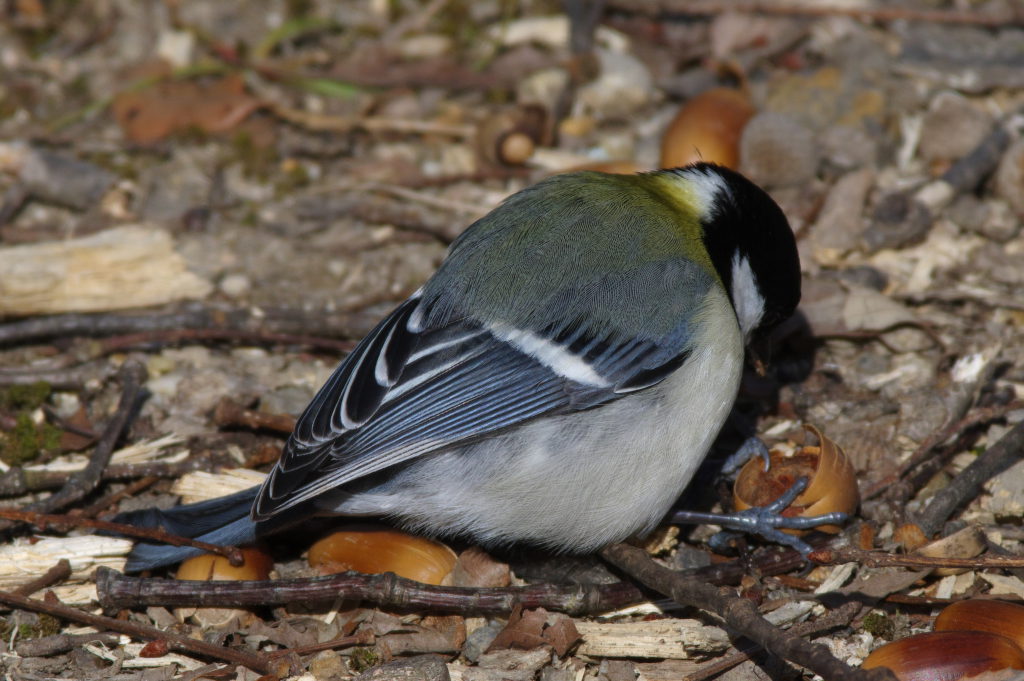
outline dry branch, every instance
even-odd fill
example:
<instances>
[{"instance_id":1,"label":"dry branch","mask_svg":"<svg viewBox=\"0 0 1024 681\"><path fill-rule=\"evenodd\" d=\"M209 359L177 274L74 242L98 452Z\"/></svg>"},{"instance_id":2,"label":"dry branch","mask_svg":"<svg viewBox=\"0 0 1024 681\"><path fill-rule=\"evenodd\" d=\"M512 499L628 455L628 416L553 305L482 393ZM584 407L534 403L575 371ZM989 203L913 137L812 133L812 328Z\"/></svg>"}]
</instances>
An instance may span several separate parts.
<instances>
[{"instance_id":1,"label":"dry branch","mask_svg":"<svg viewBox=\"0 0 1024 681\"><path fill-rule=\"evenodd\" d=\"M602 550L601 554L604 559L644 585L668 596L682 605L701 608L722 618L727 626L778 657L803 666L831 681L890 681L894 678L889 670L883 668L867 671L851 668L833 656L825 646L810 643L795 635L776 627L763 618L752 601L730 594L711 585L703 580L682 575L656 563L641 549L622 544L615 544Z\"/></svg>"}]
</instances>

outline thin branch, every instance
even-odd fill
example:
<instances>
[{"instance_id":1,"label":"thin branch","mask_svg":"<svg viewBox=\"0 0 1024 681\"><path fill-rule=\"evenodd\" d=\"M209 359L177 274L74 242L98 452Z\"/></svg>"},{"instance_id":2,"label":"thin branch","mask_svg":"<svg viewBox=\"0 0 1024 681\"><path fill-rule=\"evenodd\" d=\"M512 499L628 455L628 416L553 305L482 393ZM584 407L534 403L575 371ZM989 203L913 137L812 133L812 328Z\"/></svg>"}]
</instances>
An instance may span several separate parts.
<instances>
[{"instance_id":1,"label":"thin branch","mask_svg":"<svg viewBox=\"0 0 1024 681\"><path fill-rule=\"evenodd\" d=\"M870 499L898 484L900 479L921 464L933 460L932 452L942 444L960 436L966 431L979 425L1003 418L1010 412L1024 407L1024 401L1016 400L1008 404L978 409L949 424L926 439L910 457L892 474L872 484L862 495L864 499ZM916 490L901 492L900 497L904 499Z\"/></svg>"},{"instance_id":2,"label":"thin branch","mask_svg":"<svg viewBox=\"0 0 1024 681\"><path fill-rule=\"evenodd\" d=\"M700 15L716 15L728 12L738 12L771 15L817 17L843 16L872 21L890 22L902 20L909 21L984 26L997 28L1024 23L1024 11L1010 7L1000 12L984 12L898 7L851 7L832 4L792 4L772 2L761 0L706 0L702 1L684 0L608 0L609 7L616 10L658 16L663 14Z\"/></svg>"},{"instance_id":3,"label":"thin branch","mask_svg":"<svg viewBox=\"0 0 1024 681\"><path fill-rule=\"evenodd\" d=\"M895 678L888 669L881 668L867 671L850 667L833 656L826 647L806 641L798 636L774 626L762 617L752 601L728 593L692 576L684 576L654 562L643 550L623 544L614 544L602 550L601 557L644 585L668 596L682 605L700 608L720 616L727 626L778 657L803 666L831 681L891 681Z\"/></svg>"},{"instance_id":4,"label":"thin branch","mask_svg":"<svg viewBox=\"0 0 1024 681\"><path fill-rule=\"evenodd\" d=\"M789 628L788 633L795 635L805 637L848 625L861 611L864 606L861 602L851 600L839 607L829 611L824 615L812 621L801 622ZM698 670L684 677L683 681L704 681L722 673L749 659L761 649L759 646L749 646L737 652L706 664Z\"/></svg>"},{"instance_id":5,"label":"thin branch","mask_svg":"<svg viewBox=\"0 0 1024 681\"><path fill-rule=\"evenodd\" d=\"M12 592L0 590L0 603L27 611L44 613L55 617L105 630L114 631L142 640L162 640L167 642L170 648L186 653L229 662L266 674L276 674L281 678L288 673L287 665L270 660L264 655L216 645L182 635L134 622L97 615L73 608L61 603L54 597L43 600L31 599Z\"/></svg>"},{"instance_id":6,"label":"thin branch","mask_svg":"<svg viewBox=\"0 0 1024 681\"><path fill-rule=\"evenodd\" d=\"M294 429L296 420L293 416L285 414L273 414L247 409L237 402L228 397L223 397L215 408L213 419L216 425L220 427L242 427L254 430L267 430L286 435L290 434Z\"/></svg>"},{"instance_id":7,"label":"thin branch","mask_svg":"<svg viewBox=\"0 0 1024 681\"><path fill-rule=\"evenodd\" d=\"M976 570L989 569L1007 569L1024 567L1024 557L1010 556L983 556L971 558L945 557L933 557L909 554L905 555L893 554L877 551L866 551L850 547L812 551L807 558L818 564L831 565L853 562L869 567L904 567L918 569L941 568L964 568Z\"/></svg>"},{"instance_id":8,"label":"thin branch","mask_svg":"<svg viewBox=\"0 0 1024 681\"><path fill-rule=\"evenodd\" d=\"M68 559L62 558L52 567L46 572L35 579L19 586L13 590L13 593L22 596L27 597L40 590L48 588L69 578L72 573Z\"/></svg>"},{"instance_id":9,"label":"thin branch","mask_svg":"<svg viewBox=\"0 0 1024 681\"><path fill-rule=\"evenodd\" d=\"M91 528L103 532L168 544L195 548L227 557L232 564L240 565L244 560L238 548L217 545L171 534L158 529L137 527L132 525L93 519L79 515L58 515L10 509L0 509L0 518L28 523L43 529L51 526L61 528L72 527Z\"/></svg>"},{"instance_id":10,"label":"thin branch","mask_svg":"<svg viewBox=\"0 0 1024 681\"><path fill-rule=\"evenodd\" d=\"M1024 451L1024 421L1021 421L1008 432L997 442L980 455L951 481L949 485L935 494L931 499L927 507L919 514L917 523L928 537L936 533L959 506L973 499L981 492L983 484L995 475L1005 470L1018 461Z\"/></svg>"},{"instance_id":11,"label":"thin branch","mask_svg":"<svg viewBox=\"0 0 1024 681\"><path fill-rule=\"evenodd\" d=\"M37 317L0 325L0 346L17 344L28 341L79 336L96 337L164 331L201 330L212 336L215 330L229 330L252 333L244 339L251 341L260 338L268 338L270 342L282 342L272 334L293 334L306 339L314 337L337 338L361 338L377 323L379 315L367 312L326 309L322 308L240 307L192 302L157 311L138 314L108 313L83 314L79 313Z\"/></svg>"},{"instance_id":12,"label":"thin branch","mask_svg":"<svg viewBox=\"0 0 1024 681\"><path fill-rule=\"evenodd\" d=\"M507 614L518 605L528 609L541 607L578 616L613 610L647 600L633 584L620 583L605 585L535 585L523 587L491 588L444 587L423 584L391 574L366 575L352 572L322 577L258 581L206 582L129 577L109 568L99 567L95 575L100 604L109 609L144 607L149 605L211 607L277 606L295 602L332 602L339 598L368 601L380 607L484 614Z\"/></svg>"}]
</instances>

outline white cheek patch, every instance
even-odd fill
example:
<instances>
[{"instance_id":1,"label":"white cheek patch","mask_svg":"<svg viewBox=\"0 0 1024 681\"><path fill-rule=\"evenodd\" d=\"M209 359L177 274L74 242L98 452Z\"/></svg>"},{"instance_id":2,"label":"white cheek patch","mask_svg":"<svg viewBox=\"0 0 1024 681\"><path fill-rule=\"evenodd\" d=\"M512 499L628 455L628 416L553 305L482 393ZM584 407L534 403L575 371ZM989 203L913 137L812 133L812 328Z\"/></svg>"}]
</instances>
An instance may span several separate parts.
<instances>
[{"instance_id":1,"label":"white cheek patch","mask_svg":"<svg viewBox=\"0 0 1024 681\"><path fill-rule=\"evenodd\" d=\"M759 289L748 259L735 252L732 260L731 295L738 322L745 338L748 337L751 332L759 323L765 313L765 300Z\"/></svg>"},{"instance_id":2,"label":"white cheek patch","mask_svg":"<svg viewBox=\"0 0 1024 681\"><path fill-rule=\"evenodd\" d=\"M692 168L685 168L679 174L689 180L687 188L690 192L698 214L709 217L713 217L718 203L724 197L729 196L730 192L729 188L722 175L706 170L700 170Z\"/></svg>"},{"instance_id":3,"label":"white cheek patch","mask_svg":"<svg viewBox=\"0 0 1024 681\"><path fill-rule=\"evenodd\" d=\"M610 387L611 383L605 379L580 357L570 352L563 346L532 333L503 324L493 324L488 328L495 337L511 345L521 352L533 358L557 374L579 383L596 387Z\"/></svg>"}]
</instances>

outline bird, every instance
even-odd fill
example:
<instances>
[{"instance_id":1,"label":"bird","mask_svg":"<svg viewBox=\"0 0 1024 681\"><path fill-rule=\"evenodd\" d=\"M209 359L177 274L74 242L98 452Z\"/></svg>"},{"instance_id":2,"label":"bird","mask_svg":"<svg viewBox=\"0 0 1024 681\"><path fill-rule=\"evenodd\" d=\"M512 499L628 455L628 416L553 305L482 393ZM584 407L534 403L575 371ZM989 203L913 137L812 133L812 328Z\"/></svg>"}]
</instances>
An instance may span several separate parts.
<instances>
[{"instance_id":1,"label":"bird","mask_svg":"<svg viewBox=\"0 0 1024 681\"><path fill-rule=\"evenodd\" d=\"M380 322L339 365L302 413L278 460L261 486L190 506L130 512L117 519L223 545L245 544L316 515L379 516L415 532L442 537L463 536L486 547L525 544L559 552L586 553L653 529L674 504L709 451L737 398L747 345L791 316L799 303L801 274L795 237L782 210L767 193L738 172L707 162L625 176L585 171L555 175L515 193L456 237L435 275ZM127 572L158 568L197 553L197 549L139 543L128 558Z\"/></svg>"}]
</instances>

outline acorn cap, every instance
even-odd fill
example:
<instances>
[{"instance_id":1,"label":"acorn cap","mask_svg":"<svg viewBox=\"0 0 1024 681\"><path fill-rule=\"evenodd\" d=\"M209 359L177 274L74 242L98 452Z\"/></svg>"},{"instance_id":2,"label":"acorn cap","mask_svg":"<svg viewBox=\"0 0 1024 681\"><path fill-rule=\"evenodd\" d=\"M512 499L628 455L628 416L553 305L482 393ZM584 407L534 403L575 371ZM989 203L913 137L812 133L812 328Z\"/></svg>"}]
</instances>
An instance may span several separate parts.
<instances>
[{"instance_id":1,"label":"acorn cap","mask_svg":"<svg viewBox=\"0 0 1024 681\"><path fill-rule=\"evenodd\" d=\"M808 479L808 487L782 514L788 516L808 517L836 511L853 513L859 504L859 492L854 467L841 448L812 425L805 425L804 429L817 437L819 445L804 445L796 454L788 457L777 451L771 452L771 463L769 471L764 471L762 458L753 458L745 464L737 478L733 488L735 508L739 511L756 506L768 505L783 494L802 476ZM841 531L838 525L826 525L814 529L832 533ZM803 534L802 530L784 530L791 534Z\"/></svg>"}]
</instances>

